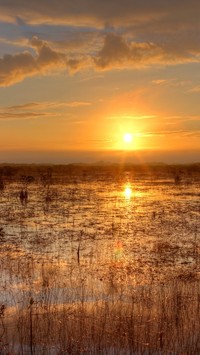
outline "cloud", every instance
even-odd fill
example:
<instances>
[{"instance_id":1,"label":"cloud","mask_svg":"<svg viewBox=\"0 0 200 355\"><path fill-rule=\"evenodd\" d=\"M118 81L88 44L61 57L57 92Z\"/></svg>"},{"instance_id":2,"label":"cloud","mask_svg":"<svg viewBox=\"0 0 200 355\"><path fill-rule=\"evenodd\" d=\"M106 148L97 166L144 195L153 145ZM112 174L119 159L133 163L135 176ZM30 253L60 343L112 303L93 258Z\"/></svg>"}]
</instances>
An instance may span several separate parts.
<instances>
[{"instance_id":1,"label":"cloud","mask_svg":"<svg viewBox=\"0 0 200 355\"><path fill-rule=\"evenodd\" d=\"M8 86L16 83L21 81L27 77L30 77L36 75L43 75L53 71L67 69L74 72L78 70L82 67L84 67L84 59L79 57L77 58L73 58L67 57L64 53L57 51L53 50L48 46L47 42L43 41L36 37L33 37L30 42L30 46L32 46L35 50L36 54L34 55L28 51L23 52L12 55L10 54L6 55L2 58L0 58L0 86Z\"/></svg>"},{"instance_id":2,"label":"cloud","mask_svg":"<svg viewBox=\"0 0 200 355\"><path fill-rule=\"evenodd\" d=\"M63 117L63 112L62 110L62 114L58 110L60 109L71 108L73 109L81 107L87 107L91 105L91 102L74 101L69 102L32 102L19 105L10 106L2 108L0 112L0 120L26 120L38 118L51 117ZM66 111L63 111L66 118Z\"/></svg>"},{"instance_id":3,"label":"cloud","mask_svg":"<svg viewBox=\"0 0 200 355\"><path fill-rule=\"evenodd\" d=\"M31 109L36 109L41 107L41 104L36 102L30 102L32 103L27 103L20 105L10 106L5 109L10 110L18 110L22 111L20 110ZM44 105L42 105L42 110L44 107Z\"/></svg>"},{"instance_id":4,"label":"cloud","mask_svg":"<svg viewBox=\"0 0 200 355\"><path fill-rule=\"evenodd\" d=\"M200 91L200 85L197 85L188 90L188 92L193 93L199 93Z\"/></svg>"},{"instance_id":5,"label":"cloud","mask_svg":"<svg viewBox=\"0 0 200 355\"><path fill-rule=\"evenodd\" d=\"M1 112L0 113L0 120L19 120L30 119L42 117L48 117L49 115L49 113L43 112L19 112L21 113L11 112L3 111ZM52 114L51 115L52 117Z\"/></svg>"},{"instance_id":6,"label":"cloud","mask_svg":"<svg viewBox=\"0 0 200 355\"><path fill-rule=\"evenodd\" d=\"M107 24L114 26L127 26L131 24L136 26L141 23L152 24L155 28L157 24L165 25L166 21L172 23L182 24L182 28L186 24L198 21L199 15L200 5L198 0L176 0L172 1L166 0L145 0L141 1L135 0L103 0L99 1L87 0L59 0L59 6L55 1L49 0L36 0L32 1L18 0L1 0L0 9L0 18L5 21L15 22L16 20L34 24L48 23L61 24L73 24L97 26L103 26Z\"/></svg>"},{"instance_id":7,"label":"cloud","mask_svg":"<svg viewBox=\"0 0 200 355\"><path fill-rule=\"evenodd\" d=\"M108 33L105 37L103 48L101 49L96 58L94 58L95 63L98 67L103 69L108 68L115 66L126 66L131 63L137 65L143 65L149 61L149 58L153 56L159 56L160 52L153 43L129 43L121 36L117 35L113 33Z\"/></svg>"},{"instance_id":8,"label":"cloud","mask_svg":"<svg viewBox=\"0 0 200 355\"><path fill-rule=\"evenodd\" d=\"M143 68L157 64L162 65L173 65L178 63L199 62L199 53L194 53L188 52L184 49L180 52L180 48L176 51L168 45L150 42L137 42L129 41L123 36L112 33L106 33L101 49L95 53L91 55L91 48L88 53L80 54L76 52L69 52L52 49L48 41L43 40L35 36L31 38L29 44L30 50L19 53L4 55L0 60L0 86L8 86L19 82L23 80L27 77L38 75L43 75L64 69L73 72L93 66L96 70L106 70L120 68ZM156 83L162 83L165 81L157 81Z\"/></svg>"},{"instance_id":9,"label":"cloud","mask_svg":"<svg viewBox=\"0 0 200 355\"><path fill-rule=\"evenodd\" d=\"M74 108L82 106L90 106L91 104L91 102L78 101L64 102L65 101L59 102L55 101L51 102L47 101L48 102L33 102L27 103L20 105L10 106L6 108L9 110L18 110L22 111L28 109L42 110L47 109L53 109L69 107Z\"/></svg>"},{"instance_id":10,"label":"cloud","mask_svg":"<svg viewBox=\"0 0 200 355\"><path fill-rule=\"evenodd\" d=\"M155 115L136 115L138 116L134 115L120 115L116 116L109 116L105 118L108 120L117 120L121 119L136 120L145 120L157 118L157 116Z\"/></svg>"},{"instance_id":11,"label":"cloud","mask_svg":"<svg viewBox=\"0 0 200 355\"><path fill-rule=\"evenodd\" d=\"M102 48L94 59L94 61L97 67L102 69L106 69L126 67L142 67L149 66L157 64L174 64L192 62L199 62L199 57L200 51L196 53L187 52L184 47L181 52L180 48L178 48L177 51L169 44L162 44L150 42L136 42L128 41L121 36L113 33L108 33L105 37L104 44Z\"/></svg>"},{"instance_id":12,"label":"cloud","mask_svg":"<svg viewBox=\"0 0 200 355\"><path fill-rule=\"evenodd\" d=\"M98 50L101 43L100 37L100 33L95 29L91 31L87 31L86 29L79 29L73 28L73 30L67 31L63 31L62 36L60 33L54 40L49 38L49 42L52 48L56 50L61 50L67 53L86 53L91 52L91 48L93 53L95 49Z\"/></svg>"},{"instance_id":13,"label":"cloud","mask_svg":"<svg viewBox=\"0 0 200 355\"><path fill-rule=\"evenodd\" d=\"M156 85L166 84L169 80L165 79L155 79L157 80L153 80L152 83Z\"/></svg>"},{"instance_id":14,"label":"cloud","mask_svg":"<svg viewBox=\"0 0 200 355\"><path fill-rule=\"evenodd\" d=\"M22 38L12 39L13 40L4 37L0 37L0 43L2 43L7 44L11 46L22 47L29 47L28 41L29 42L26 38Z\"/></svg>"},{"instance_id":15,"label":"cloud","mask_svg":"<svg viewBox=\"0 0 200 355\"><path fill-rule=\"evenodd\" d=\"M177 135L180 136L188 137L193 136L199 136L200 132L200 130L193 131L191 130L160 130L160 131L153 132L155 131L144 132L140 133L140 136L143 137L154 137L173 136L174 134L175 138Z\"/></svg>"},{"instance_id":16,"label":"cloud","mask_svg":"<svg viewBox=\"0 0 200 355\"><path fill-rule=\"evenodd\" d=\"M142 4L136 0L124 0L122 3L121 0L110 0L109 2L106 0L97 1L89 0L72 0L60 0L58 5L55 1L44 0L40 1L38 0L30 1L18 0L17 2L14 0L6 1L8 0L1 0L0 8L1 12L0 18L11 22L16 21L16 18L21 19L26 22L32 24L49 23L64 24L77 23L87 25L103 25L106 23L111 23L115 24L120 23L124 23L125 19L129 24L133 19L138 22L147 20L146 19L158 17L163 15L167 9L167 4L170 9L170 6L166 0L162 1L163 5L160 5L160 1L154 0L150 5L148 0L144 0Z\"/></svg>"},{"instance_id":17,"label":"cloud","mask_svg":"<svg viewBox=\"0 0 200 355\"><path fill-rule=\"evenodd\" d=\"M62 70L66 70L72 73L81 70L92 68L97 71L128 68L133 69L142 69L154 66L174 65L188 63L200 63L200 48L199 44L200 28L199 18L200 4L197 0L176 0L172 1L164 0L145 0L141 1L135 0L103 0L99 1L87 0L59 0L59 7L55 2L47 0L40 1L10 0L0 0L0 18L15 23L16 29L20 29L21 37L12 39L5 39L5 33L1 40L8 45L14 45L21 52L6 54L0 58L0 86L12 85L32 76L43 75ZM31 33L41 33L40 37L35 35L30 40L22 36L29 37ZM162 78L153 84L166 84Z\"/></svg>"},{"instance_id":18,"label":"cloud","mask_svg":"<svg viewBox=\"0 0 200 355\"><path fill-rule=\"evenodd\" d=\"M87 106L91 106L91 103L89 102L83 102L76 101L72 102L66 102L60 103L61 106L66 107L70 107L74 108L82 106L82 107Z\"/></svg>"},{"instance_id":19,"label":"cloud","mask_svg":"<svg viewBox=\"0 0 200 355\"><path fill-rule=\"evenodd\" d=\"M58 67L63 67L64 60L63 55L52 50L48 46L44 45L39 49L38 48L38 52L34 57L30 52L26 51L21 53L5 55L3 58L0 58L0 86L8 86L16 83L21 81L25 78L38 74L44 74L50 70L55 69Z\"/></svg>"}]
</instances>

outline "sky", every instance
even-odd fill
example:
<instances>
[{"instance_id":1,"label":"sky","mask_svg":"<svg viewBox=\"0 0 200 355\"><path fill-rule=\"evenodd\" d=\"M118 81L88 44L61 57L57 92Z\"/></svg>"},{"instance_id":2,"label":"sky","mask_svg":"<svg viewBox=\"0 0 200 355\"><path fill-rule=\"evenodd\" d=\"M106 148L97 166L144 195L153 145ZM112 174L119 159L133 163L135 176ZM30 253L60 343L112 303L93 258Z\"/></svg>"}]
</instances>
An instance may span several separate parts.
<instances>
[{"instance_id":1,"label":"sky","mask_svg":"<svg viewBox=\"0 0 200 355\"><path fill-rule=\"evenodd\" d=\"M61 163L103 160L116 160L127 155L128 160L178 162L185 163L200 161L200 10L200 2L195 0L60 0L0 0L0 162L44 162ZM132 139L128 142L124 140L124 134L130 134Z\"/></svg>"}]
</instances>

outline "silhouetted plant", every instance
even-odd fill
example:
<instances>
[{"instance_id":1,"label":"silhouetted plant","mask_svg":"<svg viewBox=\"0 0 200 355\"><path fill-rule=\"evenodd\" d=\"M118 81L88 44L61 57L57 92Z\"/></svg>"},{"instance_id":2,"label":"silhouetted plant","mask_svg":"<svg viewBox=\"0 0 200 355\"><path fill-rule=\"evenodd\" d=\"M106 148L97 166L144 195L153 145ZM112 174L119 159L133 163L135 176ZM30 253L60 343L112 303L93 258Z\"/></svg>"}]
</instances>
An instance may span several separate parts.
<instances>
[{"instance_id":1,"label":"silhouetted plant","mask_svg":"<svg viewBox=\"0 0 200 355\"><path fill-rule=\"evenodd\" d=\"M3 191L5 187L4 181L2 177L0 177L0 191Z\"/></svg>"}]
</instances>

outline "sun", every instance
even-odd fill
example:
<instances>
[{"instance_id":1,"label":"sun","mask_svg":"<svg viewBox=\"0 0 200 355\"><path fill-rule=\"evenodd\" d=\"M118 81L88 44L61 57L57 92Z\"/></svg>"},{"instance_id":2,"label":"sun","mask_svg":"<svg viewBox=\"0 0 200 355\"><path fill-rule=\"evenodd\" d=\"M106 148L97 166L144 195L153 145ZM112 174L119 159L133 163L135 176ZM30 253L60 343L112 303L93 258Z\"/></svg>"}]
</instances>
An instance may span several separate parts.
<instances>
[{"instance_id":1,"label":"sun","mask_svg":"<svg viewBox=\"0 0 200 355\"><path fill-rule=\"evenodd\" d=\"M126 133L125 135L124 133L123 139L125 143L131 143L133 138L133 137L131 133Z\"/></svg>"}]
</instances>

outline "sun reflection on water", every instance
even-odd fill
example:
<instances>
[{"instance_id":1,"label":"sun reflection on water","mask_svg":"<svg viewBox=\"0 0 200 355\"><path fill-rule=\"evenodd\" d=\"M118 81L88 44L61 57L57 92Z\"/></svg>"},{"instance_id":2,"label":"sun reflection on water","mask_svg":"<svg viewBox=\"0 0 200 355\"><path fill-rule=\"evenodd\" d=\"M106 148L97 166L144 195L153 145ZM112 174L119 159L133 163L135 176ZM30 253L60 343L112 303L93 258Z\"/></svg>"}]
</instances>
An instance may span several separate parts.
<instances>
[{"instance_id":1,"label":"sun reflection on water","mask_svg":"<svg viewBox=\"0 0 200 355\"><path fill-rule=\"evenodd\" d=\"M133 192L131 187L129 186L131 185L127 185L124 190L124 195L126 199L130 200L132 196Z\"/></svg>"}]
</instances>

